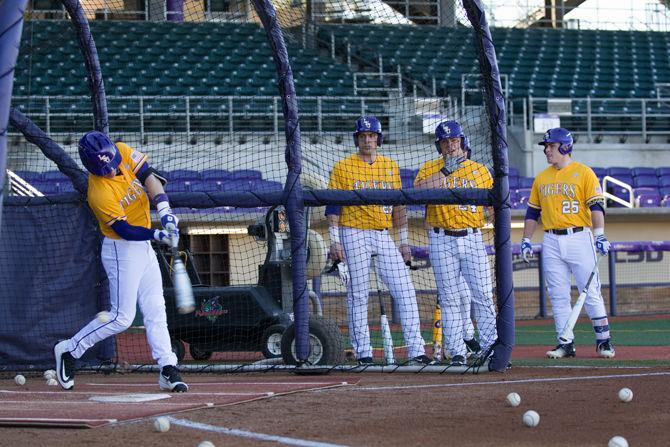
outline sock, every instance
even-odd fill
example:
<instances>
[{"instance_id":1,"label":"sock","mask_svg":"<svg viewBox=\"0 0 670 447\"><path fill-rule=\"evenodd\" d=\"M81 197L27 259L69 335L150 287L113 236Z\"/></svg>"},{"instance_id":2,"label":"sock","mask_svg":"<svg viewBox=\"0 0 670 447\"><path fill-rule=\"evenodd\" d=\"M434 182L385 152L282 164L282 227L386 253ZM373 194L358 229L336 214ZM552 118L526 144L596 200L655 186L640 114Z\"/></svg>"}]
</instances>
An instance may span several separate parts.
<instances>
[{"instance_id":1,"label":"sock","mask_svg":"<svg viewBox=\"0 0 670 447\"><path fill-rule=\"evenodd\" d=\"M596 337L596 343L600 343L606 341L610 339L610 333L608 321L607 316L592 318L592 323L593 327Z\"/></svg>"}]
</instances>

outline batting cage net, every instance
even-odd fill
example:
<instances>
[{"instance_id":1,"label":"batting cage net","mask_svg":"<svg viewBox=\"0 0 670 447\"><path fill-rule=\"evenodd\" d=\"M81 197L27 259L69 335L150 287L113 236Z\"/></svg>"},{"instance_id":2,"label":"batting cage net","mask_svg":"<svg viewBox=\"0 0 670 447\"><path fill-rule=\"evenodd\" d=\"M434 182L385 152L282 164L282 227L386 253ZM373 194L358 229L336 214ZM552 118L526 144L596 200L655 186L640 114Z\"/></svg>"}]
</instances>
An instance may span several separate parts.
<instances>
[{"instance_id":1,"label":"batting cage net","mask_svg":"<svg viewBox=\"0 0 670 447\"><path fill-rule=\"evenodd\" d=\"M6 369L45 368L53 363L52 346L94 321L106 325L115 307L102 257L100 227L86 201L87 175L79 159L77 142L92 128L107 133L119 148L127 146L167 180L165 189L180 226L178 258L185 264L195 300L195 311L181 315L175 308L174 253L164 245L153 245L162 276L169 335L180 364L208 370L217 367L241 370L282 364L430 366L463 370L497 356L496 369L504 369L511 350L513 322L504 103L505 79L499 80L493 44L507 35L505 28L490 33L480 1L418 2L408 8L403 2L279 1L107 1L34 1L26 12L14 80L0 260L1 366ZM99 343L80 360L79 366L154 365L144 323L139 284L137 310L128 329ZM153 229L161 226L159 216L152 210Z\"/></svg>"}]
</instances>

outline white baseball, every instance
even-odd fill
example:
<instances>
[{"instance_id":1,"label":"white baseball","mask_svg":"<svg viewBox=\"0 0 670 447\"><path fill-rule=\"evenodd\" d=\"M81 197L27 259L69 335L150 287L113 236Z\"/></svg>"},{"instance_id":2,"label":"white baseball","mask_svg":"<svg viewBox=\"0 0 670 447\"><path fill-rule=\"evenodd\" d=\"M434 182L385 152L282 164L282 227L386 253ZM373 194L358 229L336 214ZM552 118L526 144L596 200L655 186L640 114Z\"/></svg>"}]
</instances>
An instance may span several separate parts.
<instances>
[{"instance_id":1,"label":"white baseball","mask_svg":"<svg viewBox=\"0 0 670 447\"><path fill-rule=\"evenodd\" d=\"M46 370L43 375L43 376L45 380L54 379L56 378L56 374L55 370Z\"/></svg>"},{"instance_id":2,"label":"white baseball","mask_svg":"<svg viewBox=\"0 0 670 447\"><path fill-rule=\"evenodd\" d=\"M539 423L540 417L538 413L533 410L529 410L524 413L523 418L523 422L526 426L530 427L534 427L538 425Z\"/></svg>"},{"instance_id":3,"label":"white baseball","mask_svg":"<svg viewBox=\"0 0 670 447\"><path fill-rule=\"evenodd\" d=\"M106 323L110 321L110 316L109 312L105 311L102 311L96 314L96 319L101 323Z\"/></svg>"},{"instance_id":4,"label":"white baseball","mask_svg":"<svg viewBox=\"0 0 670 447\"><path fill-rule=\"evenodd\" d=\"M618 395L618 396L621 401L626 403L631 401L633 398L633 393L631 389L627 388L623 388L619 390Z\"/></svg>"},{"instance_id":5,"label":"white baseball","mask_svg":"<svg viewBox=\"0 0 670 447\"><path fill-rule=\"evenodd\" d=\"M26 381L26 379L23 375L19 374L15 376L14 380L16 384L20 386L25 385Z\"/></svg>"},{"instance_id":6,"label":"white baseball","mask_svg":"<svg viewBox=\"0 0 670 447\"><path fill-rule=\"evenodd\" d=\"M215 447L215 445L211 442L207 440L204 440L206 441L202 441L199 445L198 443L198 447Z\"/></svg>"},{"instance_id":7,"label":"white baseball","mask_svg":"<svg viewBox=\"0 0 670 447\"><path fill-rule=\"evenodd\" d=\"M170 428L170 424L169 420L165 417L159 417L154 420L154 425L155 431L162 433L167 432Z\"/></svg>"},{"instance_id":8,"label":"white baseball","mask_svg":"<svg viewBox=\"0 0 670 447\"><path fill-rule=\"evenodd\" d=\"M520 405L521 399L519 394L515 392L514 392L507 394L506 400L509 405L513 407L516 407Z\"/></svg>"},{"instance_id":9,"label":"white baseball","mask_svg":"<svg viewBox=\"0 0 670 447\"><path fill-rule=\"evenodd\" d=\"M58 385L58 381L54 378L51 378L47 380L46 384L49 386L56 386Z\"/></svg>"},{"instance_id":10,"label":"white baseball","mask_svg":"<svg viewBox=\"0 0 670 447\"><path fill-rule=\"evenodd\" d=\"M625 438L621 436L615 436L610 439L608 443L608 447L628 447L629 444Z\"/></svg>"}]
</instances>

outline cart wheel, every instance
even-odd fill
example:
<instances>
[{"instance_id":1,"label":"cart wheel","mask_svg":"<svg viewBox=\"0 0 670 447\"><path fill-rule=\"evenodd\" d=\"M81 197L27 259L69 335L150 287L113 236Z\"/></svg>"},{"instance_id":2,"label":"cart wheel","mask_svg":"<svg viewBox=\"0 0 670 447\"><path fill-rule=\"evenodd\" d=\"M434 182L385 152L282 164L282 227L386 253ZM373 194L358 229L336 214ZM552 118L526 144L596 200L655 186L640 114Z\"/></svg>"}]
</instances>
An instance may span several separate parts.
<instances>
[{"instance_id":1,"label":"cart wheel","mask_svg":"<svg viewBox=\"0 0 670 447\"><path fill-rule=\"evenodd\" d=\"M201 349L197 346L192 344L189 347L189 352L191 356L194 360L206 360L210 359L212 355L212 351L209 351Z\"/></svg>"},{"instance_id":2,"label":"cart wheel","mask_svg":"<svg viewBox=\"0 0 670 447\"><path fill-rule=\"evenodd\" d=\"M173 352L177 357L178 363L182 362L185 356L185 348L184 344L181 340L175 339L171 339L171 347Z\"/></svg>"},{"instance_id":3,"label":"cart wheel","mask_svg":"<svg viewBox=\"0 0 670 447\"><path fill-rule=\"evenodd\" d=\"M316 316L310 316L309 323L309 332L310 354L307 361L314 365L337 365L343 363L344 359L344 347L340 330L337 324L332 320ZM295 327L292 323L283 334L281 342L281 352L285 364L295 365L297 362L297 358L295 350Z\"/></svg>"},{"instance_id":4,"label":"cart wheel","mask_svg":"<svg viewBox=\"0 0 670 447\"><path fill-rule=\"evenodd\" d=\"M274 324L265 329L262 336L261 345L261 350L264 356L269 359L281 357L282 349L281 350L282 336L287 327L282 324Z\"/></svg>"}]
</instances>

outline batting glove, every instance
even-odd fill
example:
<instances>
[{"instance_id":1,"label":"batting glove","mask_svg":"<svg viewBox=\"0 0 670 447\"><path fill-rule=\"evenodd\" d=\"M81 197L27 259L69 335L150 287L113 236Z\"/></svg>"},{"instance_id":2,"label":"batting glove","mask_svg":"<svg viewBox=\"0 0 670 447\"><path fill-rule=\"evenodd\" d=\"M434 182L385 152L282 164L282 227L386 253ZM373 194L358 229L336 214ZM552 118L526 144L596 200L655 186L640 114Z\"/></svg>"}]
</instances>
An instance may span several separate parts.
<instances>
[{"instance_id":1,"label":"batting glove","mask_svg":"<svg viewBox=\"0 0 670 447\"><path fill-rule=\"evenodd\" d=\"M337 262L337 267L338 275L340 279L342 285L346 287L348 284L350 279L349 272L347 265L343 262L339 262L338 264Z\"/></svg>"},{"instance_id":2,"label":"batting glove","mask_svg":"<svg viewBox=\"0 0 670 447\"><path fill-rule=\"evenodd\" d=\"M452 172L456 171L465 160L465 157L452 157L445 159L444 166L440 171L446 176L450 175Z\"/></svg>"},{"instance_id":3,"label":"batting glove","mask_svg":"<svg viewBox=\"0 0 670 447\"><path fill-rule=\"evenodd\" d=\"M166 230L155 230L154 232L154 236L153 236L155 240L161 243L171 246L173 245L173 237L174 239L173 233L170 232Z\"/></svg>"},{"instance_id":4,"label":"batting glove","mask_svg":"<svg viewBox=\"0 0 670 447\"><path fill-rule=\"evenodd\" d=\"M529 263L533 256L533 251L531 242L529 238L523 238L521 244L521 250L522 258L524 262Z\"/></svg>"},{"instance_id":5,"label":"batting glove","mask_svg":"<svg viewBox=\"0 0 670 447\"><path fill-rule=\"evenodd\" d=\"M611 247L611 244L605 236L604 234L601 234L595 237L595 246L598 252L602 255L607 255Z\"/></svg>"}]
</instances>

